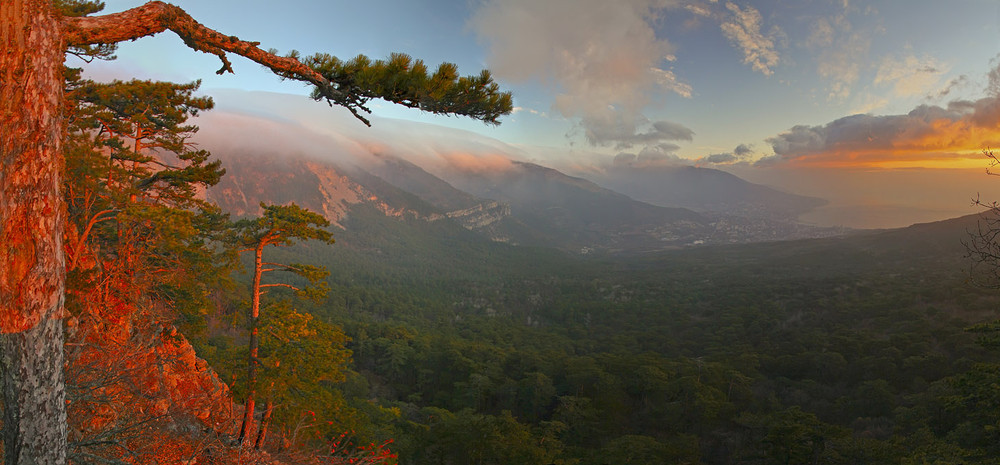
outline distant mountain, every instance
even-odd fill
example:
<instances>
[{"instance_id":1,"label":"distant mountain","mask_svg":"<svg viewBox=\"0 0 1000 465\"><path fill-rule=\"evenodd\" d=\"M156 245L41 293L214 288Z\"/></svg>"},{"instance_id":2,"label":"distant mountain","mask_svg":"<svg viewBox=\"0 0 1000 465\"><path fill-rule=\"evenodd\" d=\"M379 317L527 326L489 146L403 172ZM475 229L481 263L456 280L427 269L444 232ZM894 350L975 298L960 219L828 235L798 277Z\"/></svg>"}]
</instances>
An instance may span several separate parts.
<instances>
[{"instance_id":1,"label":"distant mountain","mask_svg":"<svg viewBox=\"0 0 1000 465\"><path fill-rule=\"evenodd\" d=\"M729 173L720 170L688 166L655 166L649 167L615 166L600 174L587 175L589 179L608 188L645 202L666 207L682 207L705 213L715 213L753 218L766 218L774 220L794 220L798 215L825 204L825 200L782 192L769 187L749 182Z\"/></svg>"},{"instance_id":2,"label":"distant mountain","mask_svg":"<svg viewBox=\"0 0 1000 465\"><path fill-rule=\"evenodd\" d=\"M713 228L710 220L690 210L681 208L665 208L638 201L580 178L572 177L553 169L530 163L512 162L510 169L487 172L456 171L446 175L453 185L476 196L495 200L510 205L511 216L549 240L549 245L565 249L585 251L596 250L613 252L626 251L646 251L694 244L711 237Z\"/></svg>"},{"instance_id":3,"label":"distant mountain","mask_svg":"<svg viewBox=\"0 0 1000 465\"><path fill-rule=\"evenodd\" d=\"M771 280L790 279L801 279L805 276L820 277L873 274L890 278L901 273L911 273L917 270L927 270L928 274L967 275L972 262L968 257L964 242L969 239L969 232L977 229L980 219L980 215L970 215L942 221L916 224L898 229L852 231L835 237L831 237L745 244L732 244L686 250L650 257L644 266L667 263L681 267L705 263L724 264L723 268L738 268L750 276L766 276ZM718 279L726 279L724 274Z\"/></svg>"},{"instance_id":4,"label":"distant mountain","mask_svg":"<svg viewBox=\"0 0 1000 465\"><path fill-rule=\"evenodd\" d=\"M222 161L227 171L219 184L208 190L207 197L221 206L224 210L236 215L251 215L259 213L259 202L286 204L293 202L323 215L332 223L338 225L358 205L368 205L390 217L430 218L441 215L438 209L411 194L359 169L342 167L333 163L303 156L288 156L271 153L242 151L238 153L217 151L213 154Z\"/></svg>"},{"instance_id":5,"label":"distant mountain","mask_svg":"<svg viewBox=\"0 0 1000 465\"><path fill-rule=\"evenodd\" d=\"M439 178L429 173L422 168L408 161L392 156L377 154L376 157L378 162L368 167L367 171L381 178L390 184L414 194L431 204L447 211L460 210L471 208L481 204L482 200L456 188Z\"/></svg>"},{"instance_id":6,"label":"distant mountain","mask_svg":"<svg viewBox=\"0 0 1000 465\"><path fill-rule=\"evenodd\" d=\"M377 161L359 174L363 177L370 173L389 183L413 194L437 208L448 218L457 222L467 229L478 232L495 241L509 242L514 235L522 240L534 235L511 219L510 205L492 200L479 198L460 190L443 180L429 173L422 168L403 159L386 155L376 155Z\"/></svg>"},{"instance_id":7,"label":"distant mountain","mask_svg":"<svg viewBox=\"0 0 1000 465\"><path fill-rule=\"evenodd\" d=\"M449 222L476 234L464 237L518 245L548 247L576 253L642 253L702 244L748 242L828 235L838 232L760 218L701 214L685 208L669 208L638 201L584 179L569 176L553 169L530 163L512 162L507 169L484 171L448 171L447 181L406 160L383 154L363 164L343 166L323 158L249 151L214 151L228 171L219 184L208 191L207 197L235 215L257 214L260 202L284 204L293 202L320 213L338 227L347 228L345 220L362 208L406 222Z\"/></svg>"}]
</instances>

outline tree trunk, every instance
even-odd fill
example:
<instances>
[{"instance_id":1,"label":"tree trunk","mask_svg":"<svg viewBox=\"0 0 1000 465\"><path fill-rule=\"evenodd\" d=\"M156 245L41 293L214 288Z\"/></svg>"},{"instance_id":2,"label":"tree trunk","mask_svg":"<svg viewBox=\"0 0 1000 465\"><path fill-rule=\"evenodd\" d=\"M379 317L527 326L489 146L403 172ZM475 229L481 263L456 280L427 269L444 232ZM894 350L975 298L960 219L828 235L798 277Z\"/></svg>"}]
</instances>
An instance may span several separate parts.
<instances>
[{"instance_id":1,"label":"tree trunk","mask_svg":"<svg viewBox=\"0 0 1000 465\"><path fill-rule=\"evenodd\" d=\"M253 436L255 398L255 391L257 379L257 360L259 344L259 318L261 279L263 267L262 256L265 242L261 241L255 249L254 274L252 284L252 303L249 324L250 333L248 367L248 391L243 420L238 441L242 444L248 444L247 438Z\"/></svg>"},{"instance_id":2,"label":"tree trunk","mask_svg":"<svg viewBox=\"0 0 1000 465\"><path fill-rule=\"evenodd\" d=\"M273 404L273 400L269 399L266 403L265 413L264 413L260 424L259 431L254 446L254 450L260 450L265 440L274 406Z\"/></svg>"},{"instance_id":3,"label":"tree trunk","mask_svg":"<svg viewBox=\"0 0 1000 465\"><path fill-rule=\"evenodd\" d=\"M66 460L67 438L63 369L62 320L49 318L28 331L6 334L0 337L0 365L3 369L4 385L3 393L4 399L3 431L5 463L25 465L64 464Z\"/></svg>"},{"instance_id":4,"label":"tree trunk","mask_svg":"<svg viewBox=\"0 0 1000 465\"><path fill-rule=\"evenodd\" d=\"M48 0L3 0L0 4L0 229L0 369L3 383L5 464L64 464L66 460L66 416L63 371L63 330L61 322L65 276L65 260L63 247L64 209L60 193L63 159L61 154L64 46L59 23Z\"/></svg>"}]
</instances>

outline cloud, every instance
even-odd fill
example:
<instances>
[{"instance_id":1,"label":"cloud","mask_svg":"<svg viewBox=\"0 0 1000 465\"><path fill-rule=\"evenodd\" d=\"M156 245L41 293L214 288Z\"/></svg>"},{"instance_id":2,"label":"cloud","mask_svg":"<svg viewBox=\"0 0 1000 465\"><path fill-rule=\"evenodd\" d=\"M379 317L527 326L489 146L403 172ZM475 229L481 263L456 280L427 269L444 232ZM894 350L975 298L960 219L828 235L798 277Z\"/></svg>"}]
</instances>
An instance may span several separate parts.
<instances>
[{"instance_id":1,"label":"cloud","mask_svg":"<svg viewBox=\"0 0 1000 465\"><path fill-rule=\"evenodd\" d=\"M970 81L967 75L961 75L951 80L943 87L934 94L929 95L926 97L930 99L935 98L943 98L949 95L953 91L958 88L965 87Z\"/></svg>"},{"instance_id":2,"label":"cloud","mask_svg":"<svg viewBox=\"0 0 1000 465\"><path fill-rule=\"evenodd\" d=\"M744 158L748 157L753 155L754 151L752 147L746 144L740 144L735 148L733 152L737 157Z\"/></svg>"},{"instance_id":3,"label":"cloud","mask_svg":"<svg viewBox=\"0 0 1000 465\"><path fill-rule=\"evenodd\" d=\"M707 163L718 164L727 164L732 163L738 161L738 157L737 157L732 153L721 153L717 154L712 154L705 157L701 160Z\"/></svg>"},{"instance_id":4,"label":"cloud","mask_svg":"<svg viewBox=\"0 0 1000 465\"><path fill-rule=\"evenodd\" d=\"M636 162L638 158L636 154L628 153L620 153L615 156L612 162L614 166L630 166Z\"/></svg>"},{"instance_id":5,"label":"cloud","mask_svg":"<svg viewBox=\"0 0 1000 465\"><path fill-rule=\"evenodd\" d=\"M670 93L689 98L694 90L664 65L675 58L673 45L655 34L653 24L664 10L681 7L679 0L628 0L611 2L604 0L486 0L470 19L470 27L488 47L487 65L498 78L514 81L540 80L554 86L557 94L552 108L566 118L578 118L589 143L598 145L626 144L647 121L642 112L654 93Z\"/></svg>"},{"instance_id":6,"label":"cloud","mask_svg":"<svg viewBox=\"0 0 1000 465\"><path fill-rule=\"evenodd\" d=\"M820 18L813 23L810 35L805 42L808 47L819 48L832 46L834 42L835 31L830 21L825 18Z\"/></svg>"},{"instance_id":7,"label":"cloud","mask_svg":"<svg viewBox=\"0 0 1000 465\"><path fill-rule=\"evenodd\" d=\"M741 162L745 162L755 154L754 150L750 145L744 144L740 144L730 152L711 154L694 161L696 165L706 164L725 165L730 165Z\"/></svg>"},{"instance_id":8,"label":"cloud","mask_svg":"<svg viewBox=\"0 0 1000 465\"><path fill-rule=\"evenodd\" d=\"M436 175L458 170L476 172L511 168L511 160L523 160L527 157L522 149L492 138L467 131L430 124L372 116L373 127L366 127L354 120L349 112L333 110L306 97L284 94L230 90L213 91L217 109L202 114L193 122L202 128L193 140L209 151L255 154L279 157L290 155L302 155L320 160L333 162L346 168L353 166L364 168L383 162L385 155L403 158Z\"/></svg>"},{"instance_id":9,"label":"cloud","mask_svg":"<svg viewBox=\"0 0 1000 465\"><path fill-rule=\"evenodd\" d=\"M293 120L276 115L264 116L217 108L216 110L200 113L193 123L199 126L201 130L192 139L199 147L210 151L238 153L291 155L323 158L339 163L354 165L367 159L371 153L367 143L341 134L322 134L311 130Z\"/></svg>"},{"instance_id":10,"label":"cloud","mask_svg":"<svg viewBox=\"0 0 1000 465\"><path fill-rule=\"evenodd\" d=\"M988 73L987 77L988 79L988 83L986 91L988 95L996 97L1000 95L1000 55L996 55L991 61L992 68Z\"/></svg>"},{"instance_id":11,"label":"cloud","mask_svg":"<svg viewBox=\"0 0 1000 465\"><path fill-rule=\"evenodd\" d=\"M498 154L476 154L465 152L438 153L439 155L447 164L447 168L463 172L481 173L507 171L513 167L513 161L506 156Z\"/></svg>"},{"instance_id":12,"label":"cloud","mask_svg":"<svg viewBox=\"0 0 1000 465\"><path fill-rule=\"evenodd\" d=\"M512 108L512 114L523 113L521 112L526 112L533 115L544 117L548 117L547 113L539 110L517 106Z\"/></svg>"},{"instance_id":13,"label":"cloud","mask_svg":"<svg viewBox=\"0 0 1000 465\"><path fill-rule=\"evenodd\" d=\"M691 4L687 4L684 8L696 16L702 17L706 17L706 18L711 16L711 11L706 7L701 5Z\"/></svg>"},{"instance_id":14,"label":"cloud","mask_svg":"<svg viewBox=\"0 0 1000 465\"><path fill-rule=\"evenodd\" d=\"M693 90L692 86L688 84L679 81L675 74L671 70L667 70L655 68L651 68L654 78L659 86L676 94L686 98L691 98Z\"/></svg>"},{"instance_id":15,"label":"cloud","mask_svg":"<svg viewBox=\"0 0 1000 465\"><path fill-rule=\"evenodd\" d=\"M931 160L942 161L976 157L983 148L1000 144L1000 98L989 97L974 101L954 101L945 106L920 105L906 115L887 115L879 116L860 114L841 118L821 126L800 125L767 140L775 154L775 159L763 160L763 164L776 162L833 166L889 166L902 163L917 164Z\"/></svg>"},{"instance_id":16,"label":"cloud","mask_svg":"<svg viewBox=\"0 0 1000 465\"><path fill-rule=\"evenodd\" d=\"M692 141L694 134L692 130L678 123L667 121L655 121L648 125L644 117L639 116L644 123L639 123L634 120L626 119L628 115L611 112L602 115L594 116L585 116L582 120L586 129L585 136L590 143L599 144L615 141L615 148L620 149L630 148L635 145L654 144L665 141Z\"/></svg>"},{"instance_id":17,"label":"cloud","mask_svg":"<svg viewBox=\"0 0 1000 465\"><path fill-rule=\"evenodd\" d=\"M939 86L943 74L947 72L944 64L931 56L917 57L913 54L902 58L897 58L889 56L884 58L880 64L873 83L877 85L883 84L892 85L894 93L899 96L908 97L926 95L933 89Z\"/></svg>"},{"instance_id":18,"label":"cloud","mask_svg":"<svg viewBox=\"0 0 1000 465\"><path fill-rule=\"evenodd\" d=\"M851 109L850 113L855 114L860 114L873 113L877 110L886 106L890 103L889 99L883 96L870 93L865 94L857 97L854 105Z\"/></svg>"},{"instance_id":19,"label":"cloud","mask_svg":"<svg viewBox=\"0 0 1000 465\"><path fill-rule=\"evenodd\" d=\"M690 165L690 161L679 157L674 152L681 147L674 144L666 143L644 147L638 154L624 152L616 155L613 160L611 168L645 168L667 166L673 166Z\"/></svg>"},{"instance_id":20,"label":"cloud","mask_svg":"<svg viewBox=\"0 0 1000 465\"><path fill-rule=\"evenodd\" d=\"M845 5L844 12L833 17L816 19L811 26L811 34L804 43L805 48L812 52L816 60L816 73L829 81L827 96L829 100L843 100L851 95L853 84L857 82L861 73L861 63L865 62L871 47L871 31L856 31L847 17L849 6Z\"/></svg>"},{"instance_id":21,"label":"cloud","mask_svg":"<svg viewBox=\"0 0 1000 465\"><path fill-rule=\"evenodd\" d=\"M731 14L721 25L722 33L744 53L744 63L751 65L753 69L769 76L773 73L773 69L778 63L779 57L775 47L773 37L778 30L774 29L771 35L766 35L761 32L762 18L759 11L750 6L743 9L730 1L725 7Z\"/></svg>"}]
</instances>

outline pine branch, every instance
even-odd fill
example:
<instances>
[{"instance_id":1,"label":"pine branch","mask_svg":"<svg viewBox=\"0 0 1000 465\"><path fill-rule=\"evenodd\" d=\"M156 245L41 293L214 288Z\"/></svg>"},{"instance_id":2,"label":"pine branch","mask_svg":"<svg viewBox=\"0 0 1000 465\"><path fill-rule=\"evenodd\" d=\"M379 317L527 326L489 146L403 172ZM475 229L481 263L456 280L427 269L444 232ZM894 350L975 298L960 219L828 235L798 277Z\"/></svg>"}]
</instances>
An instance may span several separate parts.
<instances>
[{"instance_id":1,"label":"pine branch","mask_svg":"<svg viewBox=\"0 0 1000 465\"><path fill-rule=\"evenodd\" d=\"M274 283L270 284L262 284L258 287L262 288L279 287L283 287L292 289L296 291L302 291L299 288L288 284L280 283Z\"/></svg>"},{"instance_id":2,"label":"pine branch","mask_svg":"<svg viewBox=\"0 0 1000 465\"><path fill-rule=\"evenodd\" d=\"M296 50L282 57L274 50L261 50L258 43L224 35L199 23L178 7L157 0L124 12L94 17L63 17L64 36L68 46L75 47L97 44L111 44L153 35L167 30L174 31L191 49L216 55L223 65L216 73L234 72L227 53L240 55L264 66L282 78L306 82L315 86L312 98L345 108L366 125L371 124L360 112L371 113L366 103L375 98L437 114L451 114L468 116L490 124L499 124L498 118L512 111L511 94L501 91L487 70L476 76L459 77L454 64L444 63L431 75L423 62L402 54L393 54L386 60L373 61L362 55L346 63L328 54L315 54L301 62Z\"/></svg>"},{"instance_id":3,"label":"pine branch","mask_svg":"<svg viewBox=\"0 0 1000 465\"><path fill-rule=\"evenodd\" d=\"M84 231L78 239L78 241L73 250L73 255L70 264L67 268L68 270L72 270L76 269L80 255L84 246L89 238L90 233L95 225L99 222L111 219L111 217L102 216L113 213L117 210L111 209L107 209L96 213L91 218L86 226Z\"/></svg>"},{"instance_id":4,"label":"pine branch","mask_svg":"<svg viewBox=\"0 0 1000 465\"><path fill-rule=\"evenodd\" d=\"M224 35L199 23L179 7L159 1L152 1L138 7L118 13L89 17L62 17L63 33L67 46L78 46L98 44L112 44L154 35L169 30L177 34L187 46L195 50L215 55L222 61L222 67L215 73L220 74L228 72L233 73L231 62L227 58L227 52L243 56L268 68L277 74L312 83L318 87L327 87L328 83L321 75L293 58L275 55L259 48L259 42L244 41L235 36Z\"/></svg>"}]
</instances>

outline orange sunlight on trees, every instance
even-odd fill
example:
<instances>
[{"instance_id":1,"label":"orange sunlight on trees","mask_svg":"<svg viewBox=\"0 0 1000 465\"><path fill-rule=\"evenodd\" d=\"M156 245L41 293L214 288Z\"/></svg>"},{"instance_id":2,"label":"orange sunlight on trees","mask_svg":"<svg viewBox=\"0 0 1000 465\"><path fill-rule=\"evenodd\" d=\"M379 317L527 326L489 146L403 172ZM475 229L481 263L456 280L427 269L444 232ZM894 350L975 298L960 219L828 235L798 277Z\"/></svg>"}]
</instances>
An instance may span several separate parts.
<instances>
[{"instance_id":1,"label":"orange sunlight on trees","mask_svg":"<svg viewBox=\"0 0 1000 465\"><path fill-rule=\"evenodd\" d=\"M3 432L5 463L65 464L67 457L66 401L63 372L66 248L63 242L67 213L63 198L67 122L64 116L64 59L67 52L90 59L109 56L116 43L141 38L169 30L178 34L189 48L218 56L223 65L217 73L233 72L227 53L237 53L269 68L281 77L303 81L315 86L314 98L346 108L367 124L359 112L369 112L367 101L377 98L434 113L466 115L493 125L512 109L510 94L500 91L488 73L460 78L451 64L444 64L431 76L421 62L396 54L386 61L371 61L361 56L347 63L319 53L302 64L293 53L283 58L252 43L207 28L176 6L155 1L127 11L103 16L87 16L104 8L100 2L65 0L9 0L0 5L0 43L4 47L0 57L0 222L0 241L0 359L4 388ZM190 210L163 210L173 195L185 196L192 176L203 176L213 170L209 163L200 174L191 171L201 154L187 151L173 139L150 138L140 114L126 110L121 120L127 129L113 127L114 119L95 117L103 123L86 130L110 135L106 143L131 134L132 147L105 143L111 154L104 201L127 192L127 200L98 207L101 196L95 184L76 192L79 223L69 231L72 268L82 271L97 270L90 278L122 268L109 276L127 285L120 296L109 279L93 281L96 287L79 290L79 295L111 303L126 316L136 301L149 309L144 291L151 290L168 305L178 296L157 288L136 288L140 275L159 275L179 262L158 263L143 253L164 248L183 255L192 243L178 240L174 233L199 234L182 228L160 235L143 235L162 212L168 214L167 225L195 224L202 221ZM94 246L95 228L108 230L120 248L108 267L83 249ZM173 170L167 160L149 159L145 151L156 144L172 152L188 166ZM132 186L116 185L123 177L131 177ZM96 172L82 177L85 183L94 183ZM141 273L129 268L142 261ZM78 317L93 317L82 310Z\"/></svg>"}]
</instances>

